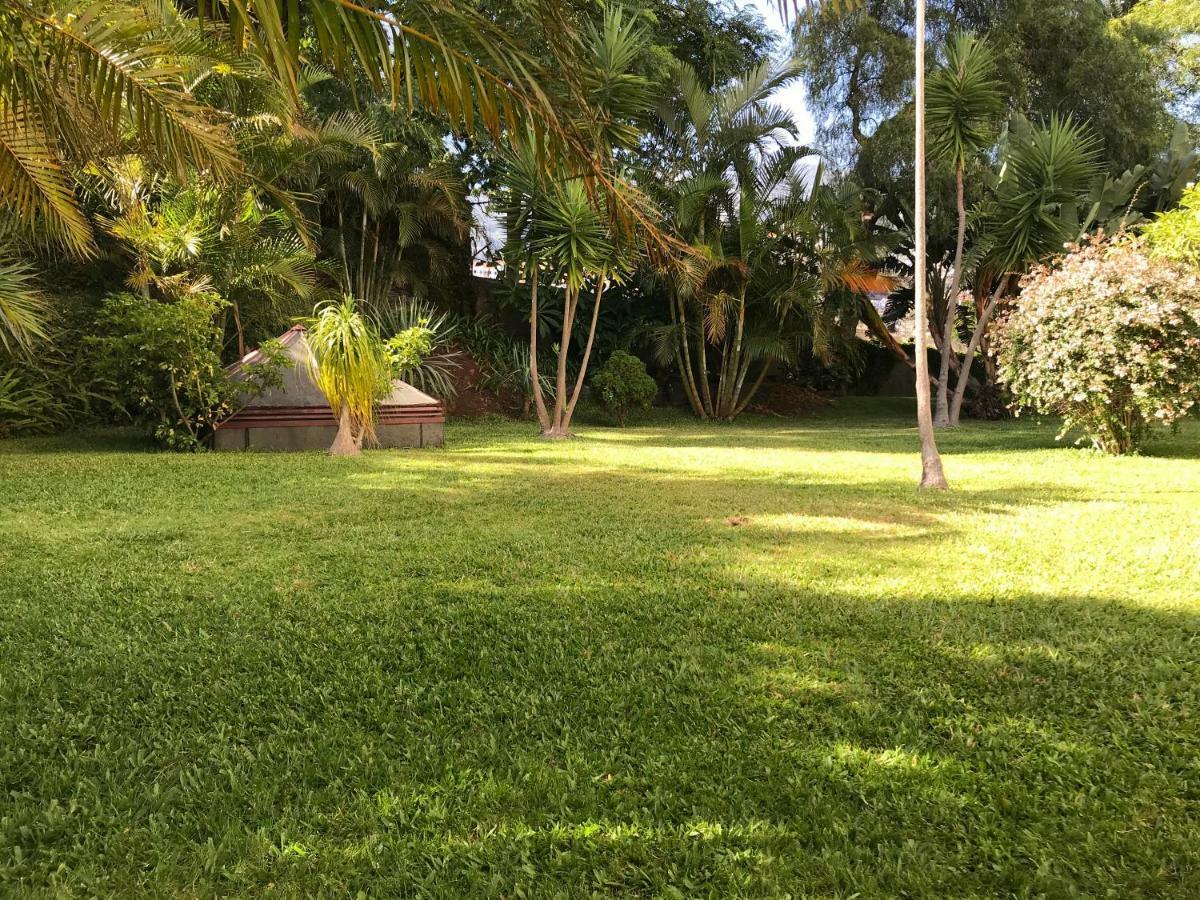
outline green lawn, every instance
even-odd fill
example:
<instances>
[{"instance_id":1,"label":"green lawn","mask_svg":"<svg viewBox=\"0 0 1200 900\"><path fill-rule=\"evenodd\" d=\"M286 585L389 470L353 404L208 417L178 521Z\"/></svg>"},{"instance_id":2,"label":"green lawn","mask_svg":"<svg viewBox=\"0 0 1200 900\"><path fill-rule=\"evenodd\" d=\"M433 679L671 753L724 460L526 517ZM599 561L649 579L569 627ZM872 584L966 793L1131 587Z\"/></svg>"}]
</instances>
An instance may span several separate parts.
<instances>
[{"instance_id":1,"label":"green lawn","mask_svg":"<svg viewBox=\"0 0 1200 900\"><path fill-rule=\"evenodd\" d=\"M1052 428L1027 421L972 425L942 439L953 494L917 495L915 437L905 404L844 401L834 411L808 421L754 419L730 428L677 419L621 430L586 426L572 443L541 443L526 424L449 426L446 451L372 452L355 461L287 454L174 455L145 452L128 434L0 442L0 896L715 896L1198 896L1200 882L1200 422L1153 446L1145 458L1107 459L1055 443Z\"/></svg>"}]
</instances>

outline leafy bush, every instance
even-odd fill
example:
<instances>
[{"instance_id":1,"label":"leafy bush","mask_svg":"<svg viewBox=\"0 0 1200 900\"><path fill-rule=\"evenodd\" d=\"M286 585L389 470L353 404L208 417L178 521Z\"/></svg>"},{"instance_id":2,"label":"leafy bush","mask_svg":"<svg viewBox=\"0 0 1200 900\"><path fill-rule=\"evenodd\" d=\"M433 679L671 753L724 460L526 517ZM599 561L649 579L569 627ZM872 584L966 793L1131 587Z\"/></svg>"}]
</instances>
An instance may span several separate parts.
<instances>
[{"instance_id":1,"label":"leafy bush","mask_svg":"<svg viewBox=\"0 0 1200 900\"><path fill-rule=\"evenodd\" d=\"M370 317L382 335L394 335L385 342L385 349L392 362L394 375L423 391L445 400L451 399L456 395L455 375L459 367L459 354L452 348L459 326L453 317L425 302L410 298L372 310Z\"/></svg>"},{"instance_id":2,"label":"leafy bush","mask_svg":"<svg viewBox=\"0 0 1200 900\"><path fill-rule=\"evenodd\" d=\"M639 358L621 350L616 350L592 378L592 385L604 405L612 411L619 424L623 427L631 410L648 408L657 391L657 384L648 374L644 363Z\"/></svg>"},{"instance_id":3,"label":"leafy bush","mask_svg":"<svg viewBox=\"0 0 1200 900\"><path fill-rule=\"evenodd\" d=\"M386 350L398 377L402 377L402 373L415 369L421 366L433 348L434 331L423 325L415 325L401 331L385 342Z\"/></svg>"},{"instance_id":4,"label":"leafy bush","mask_svg":"<svg viewBox=\"0 0 1200 900\"><path fill-rule=\"evenodd\" d=\"M1161 214L1153 221L1143 226L1142 230L1152 254L1192 265L1200 265L1200 185L1193 185L1185 191L1179 207Z\"/></svg>"},{"instance_id":5,"label":"leafy bush","mask_svg":"<svg viewBox=\"0 0 1200 900\"><path fill-rule=\"evenodd\" d=\"M206 446L218 423L268 387L279 385L284 352L277 342L268 342L260 348L266 360L241 367L238 381L230 377L220 359L222 333L217 317L227 303L212 293L191 293L168 303L132 293L118 293L105 298L97 322L99 334L86 339L94 349L97 372L111 380L130 415L149 426L155 439L168 449L193 450Z\"/></svg>"},{"instance_id":6,"label":"leafy bush","mask_svg":"<svg viewBox=\"0 0 1200 900\"><path fill-rule=\"evenodd\" d=\"M1024 280L1021 301L998 328L1000 373L1020 405L1064 418L1062 436L1075 429L1105 453L1120 454L1138 449L1154 422L1173 426L1200 398L1200 269L1150 255L1140 241L1126 240L1106 243L1098 240L1073 250L1055 264L1038 267Z\"/></svg>"}]
</instances>

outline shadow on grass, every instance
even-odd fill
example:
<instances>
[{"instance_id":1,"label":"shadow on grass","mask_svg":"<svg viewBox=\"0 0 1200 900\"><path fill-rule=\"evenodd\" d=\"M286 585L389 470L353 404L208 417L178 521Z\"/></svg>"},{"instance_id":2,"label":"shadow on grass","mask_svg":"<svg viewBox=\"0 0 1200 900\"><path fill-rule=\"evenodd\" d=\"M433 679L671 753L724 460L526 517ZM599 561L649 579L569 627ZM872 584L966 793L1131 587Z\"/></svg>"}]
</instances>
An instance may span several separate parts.
<instances>
[{"instance_id":1,"label":"shadow on grass","mask_svg":"<svg viewBox=\"0 0 1200 900\"><path fill-rule=\"evenodd\" d=\"M909 483L852 470L831 481L819 473L695 469L675 458L601 467L561 445L527 456L504 444L455 453L370 455L359 461L257 455L178 460L129 472L70 474L36 485L26 531L7 532L0 597L0 878L18 894L301 896L734 895L1195 895L1200 864L1200 732L1194 720L1200 681L1200 619L1190 607L1149 606L1104 584L1056 591L986 580L982 566L1019 564L966 552L973 535L1030 507L1091 499L1093 493L1049 484L916 498ZM954 581L913 574L960 565Z\"/></svg>"}]
</instances>

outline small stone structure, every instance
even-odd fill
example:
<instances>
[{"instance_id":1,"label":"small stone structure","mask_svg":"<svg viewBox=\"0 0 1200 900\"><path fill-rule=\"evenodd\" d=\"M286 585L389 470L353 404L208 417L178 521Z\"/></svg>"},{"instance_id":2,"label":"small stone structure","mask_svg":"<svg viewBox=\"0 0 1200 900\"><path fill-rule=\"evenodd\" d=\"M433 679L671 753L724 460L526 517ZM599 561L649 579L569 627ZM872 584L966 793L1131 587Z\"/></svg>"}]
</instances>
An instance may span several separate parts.
<instances>
[{"instance_id":1,"label":"small stone structure","mask_svg":"<svg viewBox=\"0 0 1200 900\"><path fill-rule=\"evenodd\" d=\"M215 449L325 450L332 444L338 427L330 406L309 375L309 351L303 326L295 326L279 338L288 359L282 374L282 388L271 388L252 400L248 405L220 424L215 435ZM378 446L388 448L442 446L445 415L442 403L397 378L392 393L378 405L376 431ZM237 378L244 366L263 359L256 349L228 368L232 377Z\"/></svg>"}]
</instances>

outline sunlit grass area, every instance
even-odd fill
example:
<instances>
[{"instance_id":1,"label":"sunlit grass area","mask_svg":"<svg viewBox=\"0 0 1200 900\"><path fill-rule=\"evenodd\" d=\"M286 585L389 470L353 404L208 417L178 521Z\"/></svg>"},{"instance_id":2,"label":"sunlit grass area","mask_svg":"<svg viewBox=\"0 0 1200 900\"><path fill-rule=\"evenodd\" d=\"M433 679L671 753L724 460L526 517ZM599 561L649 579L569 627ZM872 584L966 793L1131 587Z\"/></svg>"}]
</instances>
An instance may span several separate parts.
<instances>
[{"instance_id":1,"label":"sunlit grass area","mask_svg":"<svg viewBox=\"0 0 1200 900\"><path fill-rule=\"evenodd\" d=\"M1200 888L1200 428L1194 423L1137 458L1108 459L1055 442L1053 427L1030 421L973 424L942 439L952 494L917 495L915 437L906 403L847 401L813 420L757 419L726 427L673 418L626 430L581 426L579 440L545 444L524 424L450 426L445 451L369 452L359 460L283 454L154 454L126 435L6 441L0 451L0 896L731 896L1198 895Z\"/></svg>"}]
</instances>

